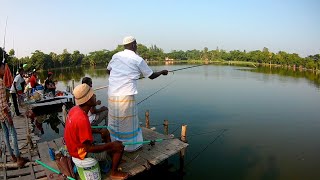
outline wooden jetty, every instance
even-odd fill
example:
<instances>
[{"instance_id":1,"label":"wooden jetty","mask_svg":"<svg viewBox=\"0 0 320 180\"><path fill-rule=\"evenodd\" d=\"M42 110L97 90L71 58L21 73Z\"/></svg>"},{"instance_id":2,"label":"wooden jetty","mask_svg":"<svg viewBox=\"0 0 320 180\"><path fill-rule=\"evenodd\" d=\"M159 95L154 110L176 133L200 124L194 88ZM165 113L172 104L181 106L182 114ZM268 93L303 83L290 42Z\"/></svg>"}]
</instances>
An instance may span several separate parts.
<instances>
[{"instance_id":1,"label":"wooden jetty","mask_svg":"<svg viewBox=\"0 0 320 180\"><path fill-rule=\"evenodd\" d=\"M38 179L42 180L47 179L61 179L62 177L35 163L35 160L40 160L46 164L56 169L58 169L56 162L51 160L48 151L49 147L57 149L57 145L59 147L63 146L62 141L62 137L54 140L37 143L40 138L31 132L32 125L27 118L18 116L19 117L14 117L14 122L17 132L19 147L22 157L27 157L31 162L26 164L23 168L18 168L16 163L10 163L10 155L5 150L3 141L2 146L3 154L0 163L0 179L20 179L25 180ZM134 176L146 170L148 170L153 166L158 164L163 161L168 159L171 156L180 152L180 156L188 144L167 135L161 134L150 129L142 127L143 135L145 140L168 139L160 142L157 142L152 146L148 144L144 144L142 148L135 152L130 152L132 153L125 152L123 158L125 162L119 165L123 172L128 172L130 176ZM106 175L102 175L103 179L111 179ZM149 124L149 112L147 117L146 115L146 121L147 119Z\"/></svg>"},{"instance_id":2,"label":"wooden jetty","mask_svg":"<svg viewBox=\"0 0 320 180\"><path fill-rule=\"evenodd\" d=\"M125 162L121 164L119 168L121 168L123 172L128 172L131 177L139 173L150 169L154 165L156 165L173 155L180 152L183 149L189 145L177 139L169 139L161 142L157 142L152 146L145 143L140 150L133 152L125 152L123 156ZM48 148L54 148L63 146L62 139L63 138L59 138L51 141L46 141L38 144L39 153L41 158L41 161L58 170L58 168L55 162L50 159L48 152ZM170 137L151 130L143 127L142 128L144 139L151 139L149 140L170 138ZM48 175L52 177L58 178L58 175L46 170ZM109 179L106 174L104 179Z\"/></svg>"},{"instance_id":3,"label":"wooden jetty","mask_svg":"<svg viewBox=\"0 0 320 180\"><path fill-rule=\"evenodd\" d=\"M16 116L12 119L17 132L18 146L22 157L28 158L31 162L27 163L24 167L18 168L16 163L10 162L11 156L6 150L4 141L1 141L1 148L2 152L0 160L0 179L8 180L12 179L27 180L35 179L42 180L48 179L44 168L40 165L34 163L35 160L39 160L40 158L36 144L39 138L31 132L32 126L26 117ZM24 114L24 109L20 108L20 111ZM2 140L4 138L1 131Z\"/></svg>"}]
</instances>

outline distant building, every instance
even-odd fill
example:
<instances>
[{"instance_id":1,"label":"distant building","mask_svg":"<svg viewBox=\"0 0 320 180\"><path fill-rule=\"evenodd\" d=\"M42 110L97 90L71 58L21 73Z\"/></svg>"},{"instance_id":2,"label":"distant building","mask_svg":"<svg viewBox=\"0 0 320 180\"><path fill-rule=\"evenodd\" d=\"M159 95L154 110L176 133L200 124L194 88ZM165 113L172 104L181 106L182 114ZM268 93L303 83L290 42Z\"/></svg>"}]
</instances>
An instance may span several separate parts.
<instances>
[{"instance_id":1,"label":"distant building","mask_svg":"<svg viewBox=\"0 0 320 180\"><path fill-rule=\"evenodd\" d=\"M169 59L171 58L167 57L166 56L165 61L174 61L174 59Z\"/></svg>"}]
</instances>

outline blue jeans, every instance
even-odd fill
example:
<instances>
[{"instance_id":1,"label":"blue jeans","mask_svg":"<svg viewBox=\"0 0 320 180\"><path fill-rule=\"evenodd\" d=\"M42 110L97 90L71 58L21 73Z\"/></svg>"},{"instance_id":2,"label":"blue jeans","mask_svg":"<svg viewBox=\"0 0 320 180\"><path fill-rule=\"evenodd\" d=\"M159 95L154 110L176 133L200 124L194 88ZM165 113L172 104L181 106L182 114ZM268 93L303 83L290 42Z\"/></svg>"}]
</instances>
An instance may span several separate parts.
<instances>
[{"instance_id":1,"label":"blue jeans","mask_svg":"<svg viewBox=\"0 0 320 180\"><path fill-rule=\"evenodd\" d=\"M3 122L1 122L2 132L4 136L4 140L7 148L11 156L13 155L17 156L15 157L20 157L20 153L19 151L17 139L17 135L16 130L14 126L9 125L7 121ZM9 138L9 134L11 135L11 139L13 142L13 144L14 154L11 148Z\"/></svg>"}]
</instances>

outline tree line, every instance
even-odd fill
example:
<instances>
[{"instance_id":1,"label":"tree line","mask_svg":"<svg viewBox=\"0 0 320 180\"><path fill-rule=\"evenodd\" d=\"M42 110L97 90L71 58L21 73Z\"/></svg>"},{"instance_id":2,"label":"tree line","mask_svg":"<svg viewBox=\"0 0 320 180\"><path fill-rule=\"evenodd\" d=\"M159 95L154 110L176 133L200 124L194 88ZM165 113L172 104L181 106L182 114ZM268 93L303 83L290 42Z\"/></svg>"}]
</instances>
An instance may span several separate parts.
<instances>
[{"instance_id":1,"label":"tree line","mask_svg":"<svg viewBox=\"0 0 320 180\"><path fill-rule=\"evenodd\" d=\"M196 60L203 61L213 61L217 62L221 61L240 61L258 63L272 64L284 66L294 66L298 68L303 68L316 70L320 70L320 54L312 55L304 58L295 53L289 53L282 51L276 53L270 52L265 46L262 50L248 51L250 52L237 50L227 51L217 48L214 50L210 50L206 47L202 50L189 50L185 51L179 50L174 50L168 53L166 53L160 48L155 45L148 47L138 43L138 54L146 60L149 61L163 61L170 60L180 62L191 62ZM125 49L119 44L117 48L111 51L105 49L84 54L76 50L71 53L65 48L61 54L51 52L47 54L39 50L37 50L30 56L19 58L15 57L15 52L12 48L8 53L9 57L9 64L11 67L16 66L19 64L26 64L25 69L47 69L64 67L87 66L106 65L111 59L114 54Z\"/></svg>"}]
</instances>

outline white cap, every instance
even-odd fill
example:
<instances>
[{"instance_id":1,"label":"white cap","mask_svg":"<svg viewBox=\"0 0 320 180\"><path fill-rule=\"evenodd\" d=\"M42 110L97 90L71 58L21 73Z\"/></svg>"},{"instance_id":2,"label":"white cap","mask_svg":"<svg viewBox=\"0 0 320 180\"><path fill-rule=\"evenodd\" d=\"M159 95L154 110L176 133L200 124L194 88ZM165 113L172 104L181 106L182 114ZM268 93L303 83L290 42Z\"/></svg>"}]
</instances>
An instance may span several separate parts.
<instances>
[{"instance_id":1,"label":"white cap","mask_svg":"<svg viewBox=\"0 0 320 180\"><path fill-rule=\"evenodd\" d=\"M124 38L123 41L123 45L129 44L137 40L132 36L128 36Z\"/></svg>"}]
</instances>

